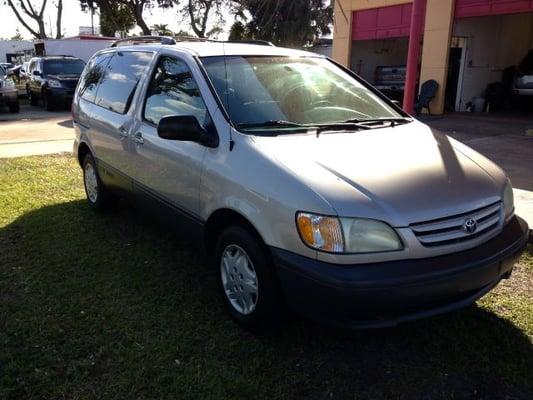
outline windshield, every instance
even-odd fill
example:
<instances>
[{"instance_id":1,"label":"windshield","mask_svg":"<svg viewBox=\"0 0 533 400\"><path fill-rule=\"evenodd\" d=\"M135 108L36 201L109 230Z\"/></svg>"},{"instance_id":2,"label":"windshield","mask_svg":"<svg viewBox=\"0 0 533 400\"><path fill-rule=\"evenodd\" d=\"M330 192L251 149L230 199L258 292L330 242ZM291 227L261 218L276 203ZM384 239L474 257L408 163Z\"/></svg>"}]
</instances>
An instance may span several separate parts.
<instances>
[{"instance_id":1,"label":"windshield","mask_svg":"<svg viewBox=\"0 0 533 400\"><path fill-rule=\"evenodd\" d=\"M47 75L80 75L84 68L86 64L81 60L68 60L59 59L55 60L44 60L44 69L43 73Z\"/></svg>"},{"instance_id":2,"label":"windshield","mask_svg":"<svg viewBox=\"0 0 533 400\"><path fill-rule=\"evenodd\" d=\"M404 118L400 114L355 79L326 59L310 57L310 58L274 56L232 56L228 57L202 57L202 62L230 118L237 127L267 125L272 129L276 129L272 122L284 122L286 126L290 124L306 125L338 123L354 120L360 121L391 118Z\"/></svg>"}]
</instances>

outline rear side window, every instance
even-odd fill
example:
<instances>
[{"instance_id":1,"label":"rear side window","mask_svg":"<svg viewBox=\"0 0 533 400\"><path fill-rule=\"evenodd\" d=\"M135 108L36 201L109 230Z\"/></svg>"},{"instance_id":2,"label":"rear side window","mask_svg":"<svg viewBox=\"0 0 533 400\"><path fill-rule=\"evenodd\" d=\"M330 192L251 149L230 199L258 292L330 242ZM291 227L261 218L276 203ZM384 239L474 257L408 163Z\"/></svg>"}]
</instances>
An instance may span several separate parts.
<instances>
[{"instance_id":1,"label":"rear side window","mask_svg":"<svg viewBox=\"0 0 533 400\"><path fill-rule=\"evenodd\" d=\"M146 72L149 64L152 58L152 53L144 52L119 52L115 53L111 60L107 65L96 94L95 103L102 107L118 113L123 114L127 112L132 99L140 79Z\"/></svg>"},{"instance_id":2,"label":"rear side window","mask_svg":"<svg viewBox=\"0 0 533 400\"><path fill-rule=\"evenodd\" d=\"M79 96L87 101L94 102L96 96L97 86L103 75L106 67L113 54L114 53L105 53L92 58L89 62L80 80L79 87Z\"/></svg>"}]
</instances>

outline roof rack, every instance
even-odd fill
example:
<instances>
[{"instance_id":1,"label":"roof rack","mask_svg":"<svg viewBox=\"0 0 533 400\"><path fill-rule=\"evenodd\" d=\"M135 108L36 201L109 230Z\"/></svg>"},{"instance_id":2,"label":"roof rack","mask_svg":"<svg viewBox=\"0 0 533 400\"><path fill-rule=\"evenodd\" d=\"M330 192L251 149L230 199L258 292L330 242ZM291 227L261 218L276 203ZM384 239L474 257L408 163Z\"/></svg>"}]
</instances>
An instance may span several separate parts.
<instances>
[{"instance_id":1,"label":"roof rack","mask_svg":"<svg viewBox=\"0 0 533 400\"><path fill-rule=\"evenodd\" d=\"M135 37L130 37L122 39L116 40L110 47L116 47L128 45L135 45L147 43L158 43L166 45L172 45L176 44L176 40L169 36L133 36Z\"/></svg>"},{"instance_id":2,"label":"roof rack","mask_svg":"<svg viewBox=\"0 0 533 400\"><path fill-rule=\"evenodd\" d=\"M185 36L177 36L173 37L169 36L135 36L117 40L110 47L116 47L130 45L135 45L149 43L158 43L164 45L174 45L180 42L190 41L203 42L226 43L234 43L251 44L267 46L276 46L272 43L264 40L231 40L223 41L212 39L195 37Z\"/></svg>"}]
</instances>

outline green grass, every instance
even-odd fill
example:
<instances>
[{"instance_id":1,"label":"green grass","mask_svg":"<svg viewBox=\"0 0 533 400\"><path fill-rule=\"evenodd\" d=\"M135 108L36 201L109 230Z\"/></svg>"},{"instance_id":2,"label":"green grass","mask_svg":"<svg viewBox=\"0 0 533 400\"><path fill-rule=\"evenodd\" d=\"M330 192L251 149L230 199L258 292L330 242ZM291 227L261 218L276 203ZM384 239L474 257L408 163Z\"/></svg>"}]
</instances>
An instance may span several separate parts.
<instances>
[{"instance_id":1,"label":"green grass","mask_svg":"<svg viewBox=\"0 0 533 400\"><path fill-rule=\"evenodd\" d=\"M130 207L122 205L116 214L100 215L91 212L85 204L80 169L72 159L61 156L50 156L0 160L0 399L91 399L194 399L277 398L334 399L533 399L533 248L529 248L511 279L469 309L391 329L378 331L338 332L306 321L293 320L276 336L258 337L242 331L227 318L219 300L213 275L203 258L189 252L170 230L140 217Z\"/></svg>"}]
</instances>

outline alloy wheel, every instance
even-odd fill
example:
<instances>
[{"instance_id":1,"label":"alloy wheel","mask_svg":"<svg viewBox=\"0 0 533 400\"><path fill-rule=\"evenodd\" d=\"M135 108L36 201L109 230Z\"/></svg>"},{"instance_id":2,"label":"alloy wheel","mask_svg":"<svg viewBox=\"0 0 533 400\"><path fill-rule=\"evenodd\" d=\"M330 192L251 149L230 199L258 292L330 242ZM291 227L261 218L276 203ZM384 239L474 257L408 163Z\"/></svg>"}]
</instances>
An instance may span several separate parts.
<instances>
[{"instance_id":1,"label":"alloy wheel","mask_svg":"<svg viewBox=\"0 0 533 400\"><path fill-rule=\"evenodd\" d=\"M98 183L96 173L94 166L90 163L86 163L84 171L84 181L88 199L92 203L96 203L98 196Z\"/></svg>"},{"instance_id":2,"label":"alloy wheel","mask_svg":"<svg viewBox=\"0 0 533 400\"><path fill-rule=\"evenodd\" d=\"M259 292L257 275L252 262L245 250L235 244L231 244L226 247L222 253L220 266L222 283L225 295L233 308L242 315L250 315L256 308Z\"/></svg>"}]
</instances>

